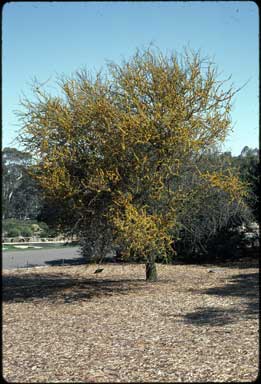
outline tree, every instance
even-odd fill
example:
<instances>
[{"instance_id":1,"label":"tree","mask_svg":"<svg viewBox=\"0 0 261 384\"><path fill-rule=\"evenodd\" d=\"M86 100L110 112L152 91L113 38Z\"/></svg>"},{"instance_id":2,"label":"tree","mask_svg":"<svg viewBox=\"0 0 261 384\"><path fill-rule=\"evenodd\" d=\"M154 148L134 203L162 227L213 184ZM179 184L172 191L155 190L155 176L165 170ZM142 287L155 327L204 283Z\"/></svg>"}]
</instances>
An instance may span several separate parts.
<instances>
[{"instance_id":1,"label":"tree","mask_svg":"<svg viewBox=\"0 0 261 384\"><path fill-rule=\"evenodd\" d=\"M236 228L245 223L249 223L253 218L250 207L246 204L242 204L237 200L231 201L229 195L218 189L214 189L211 194L194 196L193 201L187 205L186 209L180 212L179 221L182 224L176 245L177 256L181 259L189 261L194 261L213 260L215 256L218 258L224 258L230 254L234 253L234 249L239 243L239 236L236 236ZM212 151L211 153L205 153L196 165L201 172L216 172L220 169L229 171L233 170L233 174L240 178L240 170L236 166L231 153L221 153ZM192 177L192 175L186 175L191 190L194 191L199 180Z\"/></svg>"},{"instance_id":2,"label":"tree","mask_svg":"<svg viewBox=\"0 0 261 384\"><path fill-rule=\"evenodd\" d=\"M3 178L2 201L2 211L4 219L9 218L25 219L26 218L35 218L38 212L41 203L40 192L36 185L35 179L28 175L27 171L32 161L32 157L30 153L21 151L15 148L4 148L2 152L2 172Z\"/></svg>"},{"instance_id":3,"label":"tree","mask_svg":"<svg viewBox=\"0 0 261 384\"><path fill-rule=\"evenodd\" d=\"M173 243L180 229L179 215L195 203L199 195L203 199L212 195L213 191L221 190L228 196L230 201L241 201L244 195L244 186L230 170L200 171L197 164L202 155L224 140L230 128L230 113L231 101L236 91L218 78L217 68L207 59L202 58L199 53L185 51L182 56L174 55L167 56L158 51L147 49L135 53L131 59L120 64L110 63L106 74L99 73L93 78L85 71L79 71L73 77L58 79L59 94L55 96L50 95L38 84L33 88L35 99L22 101L24 109L20 114L22 125L21 141L34 155L36 161L32 172L44 190L47 197L58 202L63 212L68 212L67 220L62 220L64 228L75 228L83 237L91 232L92 245L98 244L100 252L106 251L106 240L122 250L124 257L132 256L142 257L146 264L146 279L154 282L157 278L155 260L158 255L166 259L173 250ZM191 188L188 176L198 181Z\"/></svg>"},{"instance_id":4,"label":"tree","mask_svg":"<svg viewBox=\"0 0 261 384\"><path fill-rule=\"evenodd\" d=\"M253 212L254 218L258 223L260 215L259 214L260 210L259 208L260 200L259 202L260 186L260 167L259 150L256 148L252 149L247 146L245 146L242 150L240 155L233 160L239 169L240 176L241 180L248 184L249 193L247 197L247 202Z\"/></svg>"}]
</instances>

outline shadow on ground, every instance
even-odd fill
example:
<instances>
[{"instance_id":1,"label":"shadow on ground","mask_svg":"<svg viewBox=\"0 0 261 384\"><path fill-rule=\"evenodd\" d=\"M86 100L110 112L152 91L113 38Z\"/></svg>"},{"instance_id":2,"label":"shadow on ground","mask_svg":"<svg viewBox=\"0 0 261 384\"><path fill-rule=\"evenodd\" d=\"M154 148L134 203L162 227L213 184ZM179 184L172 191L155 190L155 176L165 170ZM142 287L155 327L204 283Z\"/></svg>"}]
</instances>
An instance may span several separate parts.
<instances>
[{"instance_id":1,"label":"shadow on ground","mask_svg":"<svg viewBox=\"0 0 261 384\"><path fill-rule=\"evenodd\" d=\"M232 276L229 281L225 285L218 287L213 287L203 290L193 291L196 293L206 295L212 295L222 297L240 297L242 300L238 307L229 307L225 309L221 307L209 307L211 308L199 307L194 311L185 315L183 320L188 323L199 326L204 326L208 325L219 326L239 321L241 319L249 319L258 318L259 310L259 273L248 273Z\"/></svg>"},{"instance_id":2,"label":"shadow on ground","mask_svg":"<svg viewBox=\"0 0 261 384\"><path fill-rule=\"evenodd\" d=\"M231 268L231 269L235 268L246 269L259 268L260 263L259 262L259 255L258 253L258 257L252 258L243 258L239 260L216 261L214 260L204 261L200 261L198 260L193 262L193 261L188 262L190 261L174 260L173 263L175 265L188 265L203 266L208 267Z\"/></svg>"},{"instance_id":3,"label":"shadow on ground","mask_svg":"<svg viewBox=\"0 0 261 384\"><path fill-rule=\"evenodd\" d=\"M49 261L45 261L44 263L45 265L54 266L70 266L83 265L88 264L85 259L81 258L76 258L78 259L73 258L71 259L60 259ZM18 268L25 269L44 266L42 264L36 263L28 263L27 261L26 265L22 266L21 266Z\"/></svg>"},{"instance_id":4,"label":"shadow on ground","mask_svg":"<svg viewBox=\"0 0 261 384\"><path fill-rule=\"evenodd\" d=\"M4 302L23 302L47 299L51 302L62 301L66 303L70 303L80 300L89 300L95 297L110 296L117 294L128 294L132 291L138 290L144 288L146 285L144 280L139 279L133 280L109 280L105 279L103 280L94 278L88 279L79 279L63 274L64 275L45 274L37 275L32 273L27 275L19 276L2 276L3 290L2 298Z\"/></svg>"},{"instance_id":5,"label":"shadow on ground","mask_svg":"<svg viewBox=\"0 0 261 384\"><path fill-rule=\"evenodd\" d=\"M52 266L56 266L71 265L83 265L88 264L85 258L79 257L80 258L64 259L60 259L48 261L45 261L45 264Z\"/></svg>"}]
</instances>

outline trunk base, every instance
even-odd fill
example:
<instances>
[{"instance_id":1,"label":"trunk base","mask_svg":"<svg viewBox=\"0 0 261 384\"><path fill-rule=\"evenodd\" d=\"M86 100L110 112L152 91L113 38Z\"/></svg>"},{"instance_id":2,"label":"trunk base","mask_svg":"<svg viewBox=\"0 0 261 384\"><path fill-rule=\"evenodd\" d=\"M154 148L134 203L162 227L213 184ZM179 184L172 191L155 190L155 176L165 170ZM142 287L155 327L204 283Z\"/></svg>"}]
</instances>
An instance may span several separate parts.
<instances>
[{"instance_id":1,"label":"trunk base","mask_svg":"<svg viewBox=\"0 0 261 384\"><path fill-rule=\"evenodd\" d=\"M147 262L146 265L146 281L154 282L157 281L157 271L155 262Z\"/></svg>"}]
</instances>

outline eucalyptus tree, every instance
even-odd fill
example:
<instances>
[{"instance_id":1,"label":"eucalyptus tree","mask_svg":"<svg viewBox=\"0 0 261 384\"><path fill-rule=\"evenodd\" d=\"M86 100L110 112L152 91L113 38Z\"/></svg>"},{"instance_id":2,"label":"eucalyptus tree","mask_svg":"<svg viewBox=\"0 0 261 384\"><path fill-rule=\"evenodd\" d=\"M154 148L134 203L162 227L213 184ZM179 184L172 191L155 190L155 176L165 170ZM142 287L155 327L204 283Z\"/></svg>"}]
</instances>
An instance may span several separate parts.
<instances>
[{"instance_id":1,"label":"eucalyptus tree","mask_svg":"<svg viewBox=\"0 0 261 384\"><path fill-rule=\"evenodd\" d=\"M41 205L40 191L39 191L35 181L32 177L28 175L27 170L31 164L32 160L32 156L30 153L19 150L16 148L7 148L2 149L2 213L3 219L12 218L20 219L31 218L36 218Z\"/></svg>"}]
</instances>

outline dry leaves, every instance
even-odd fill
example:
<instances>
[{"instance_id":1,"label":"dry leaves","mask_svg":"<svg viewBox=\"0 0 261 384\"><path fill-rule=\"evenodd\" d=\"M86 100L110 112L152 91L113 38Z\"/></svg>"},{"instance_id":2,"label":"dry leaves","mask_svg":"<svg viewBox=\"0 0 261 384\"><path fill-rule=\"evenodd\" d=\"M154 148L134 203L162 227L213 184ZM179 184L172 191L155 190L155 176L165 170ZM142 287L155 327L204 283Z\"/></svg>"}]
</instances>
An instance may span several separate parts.
<instances>
[{"instance_id":1,"label":"dry leaves","mask_svg":"<svg viewBox=\"0 0 261 384\"><path fill-rule=\"evenodd\" d=\"M216 268L203 266L181 265L158 265L159 282L147 284L144 280L144 265L112 265L106 264L102 273L95 275L96 265L52 267L3 271L3 370L4 378L10 382L172 382L252 381L257 378L258 370L258 270L255 266L243 268L238 265Z\"/></svg>"}]
</instances>

